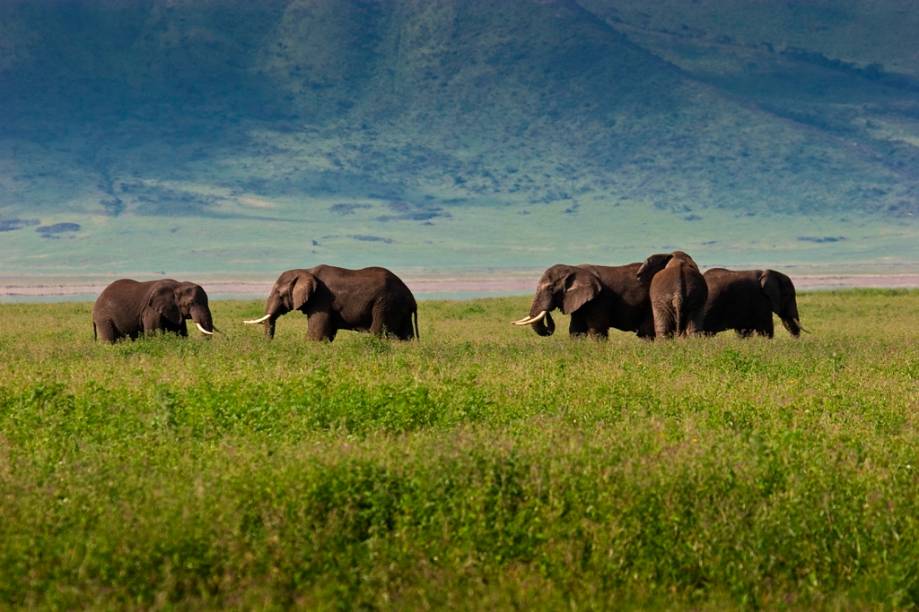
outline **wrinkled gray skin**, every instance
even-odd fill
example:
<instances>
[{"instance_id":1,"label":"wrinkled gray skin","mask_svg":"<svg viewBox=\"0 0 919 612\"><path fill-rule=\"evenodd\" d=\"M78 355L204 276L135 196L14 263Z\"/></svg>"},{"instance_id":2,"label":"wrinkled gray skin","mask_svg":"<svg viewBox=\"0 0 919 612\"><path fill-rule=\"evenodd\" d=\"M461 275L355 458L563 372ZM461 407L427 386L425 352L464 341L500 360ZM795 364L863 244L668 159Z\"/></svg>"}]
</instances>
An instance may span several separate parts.
<instances>
[{"instance_id":1,"label":"wrinkled gray skin","mask_svg":"<svg viewBox=\"0 0 919 612\"><path fill-rule=\"evenodd\" d=\"M656 254L648 257L636 273L641 280L650 280L650 298L654 321L655 337L666 338L701 333L707 294L707 285L694 260L683 251L675 251L669 254Z\"/></svg>"},{"instance_id":2,"label":"wrinkled gray skin","mask_svg":"<svg viewBox=\"0 0 919 612\"><path fill-rule=\"evenodd\" d=\"M186 320L190 319L209 332L215 332L206 294L199 285L189 282L181 282L170 279L142 282L122 278L108 285L96 300L92 311L94 337L101 341L111 343L122 338L136 339L139 335L160 332L172 332L184 336L188 335Z\"/></svg>"},{"instance_id":3,"label":"wrinkled gray skin","mask_svg":"<svg viewBox=\"0 0 919 612\"><path fill-rule=\"evenodd\" d=\"M800 335L801 329L794 285L789 277L773 270L757 270L733 271L718 267L706 271L704 275L708 288L708 297L705 306L703 328L708 335L731 329L735 330L739 336L746 337L755 333L770 338L774 337L773 313L779 316L785 328L796 338Z\"/></svg>"},{"instance_id":4,"label":"wrinkled gray skin","mask_svg":"<svg viewBox=\"0 0 919 612\"><path fill-rule=\"evenodd\" d=\"M568 333L573 337L587 336L597 339L607 339L609 327L634 333L643 338L653 337L653 330L649 297L649 282L638 279L636 273L641 264L634 263L622 266L574 265L558 264L547 269L539 280L529 313L531 318L546 310L545 318L530 325L539 336L548 336L554 334L555 324L550 313L556 309L571 316Z\"/></svg>"},{"instance_id":5,"label":"wrinkled gray skin","mask_svg":"<svg viewBox=\"0 0 919 612\"><path fill-rule=\"evenodd\" d=\"M401 279L385 268L373 267L355 270L326 265L322 265L307 269L296 269L283 272L276 281L267 300L265 312L270 317L264 322L266 335L273 339L277 318L297 309L308 316L308 339L332 342L339 330L367 331L378 336L390 336L403 340L418 338L416 302L411 292Z\"/></svg>"}]
</instances>

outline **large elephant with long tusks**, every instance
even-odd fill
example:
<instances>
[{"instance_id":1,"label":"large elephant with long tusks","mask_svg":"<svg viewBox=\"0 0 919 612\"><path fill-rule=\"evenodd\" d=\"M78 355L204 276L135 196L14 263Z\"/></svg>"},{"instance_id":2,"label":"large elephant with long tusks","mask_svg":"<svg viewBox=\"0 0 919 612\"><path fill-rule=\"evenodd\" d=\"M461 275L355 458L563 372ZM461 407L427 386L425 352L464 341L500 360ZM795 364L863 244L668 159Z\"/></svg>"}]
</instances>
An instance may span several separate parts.
<instances>
[{"instance_id":1,"label":"large elephant with long tusks","mask_svg":"<svg viewBox=\"0 0 919 612\"><path fill-rule=\"evenodd\" d=\"M243 322L247 324L264 324L266 336L274 338L276 319L289 312L298 310L308 316L308 335L309 339L332 341L339 330L368 331L379 336L388 335L403 340L418 339L417 304L410 290L400 278L386 268L374 267L355 270L326 265L322 265L307 269L294 269L283 272L276 281L267 299L264 317Z\"/></svg>"},{"instance_id":2,"label":"large elephant with long tusks","mask_svg":"<svg viewBox=\"0 0 919 612\"><path fill-rule=\"evenodd\" d=\"M139 335L160 332L172 332L184 336L188 335L186 320L191 319L201 333L210 336L217 330L214 326L205 291L197 284L169 279L141 282L129 279L121 279L112 283L105 288L95 302L92 313L94 337L102 341L111 343L122 338L136 339Z\"/></svg>"},{"instance_id":3,"label":"large elephant with long tusks","mask_svg":"<svg viewBox=\"0 0 919 612\"><path fill-rule=\"evenodd\" d=\"M703 330L709 335L733 328L742 338L755 334L771 338L774 334L773 313L778 315L784 326L792 336L798 337L803 329L800 322L794 284L788 276L774 270L755 270L735 271L722 268L714 268L706 271L704 276L708 289L708 295L704 310Z\"/></svg>"},{"instance_id":4,"label":"large elephant with long tusks","mask_svg":"<svg viewBox=\"0 0 919 612\"><path fill-rule=\"evenodd\" d=\"M643 338L653 337L654 333L649 293L649 281L637 278L640 262L621 266L575 265L558 264L547 269L539 280L528 316L514 322L517 326L530 325L536 333L542 336L550 336L556 328L551 313L557 308L564 314L570 314L569 334L574 337L587 335L594 338L607 339L609 327L634 333Z\"/></svg>"}]
</instances>

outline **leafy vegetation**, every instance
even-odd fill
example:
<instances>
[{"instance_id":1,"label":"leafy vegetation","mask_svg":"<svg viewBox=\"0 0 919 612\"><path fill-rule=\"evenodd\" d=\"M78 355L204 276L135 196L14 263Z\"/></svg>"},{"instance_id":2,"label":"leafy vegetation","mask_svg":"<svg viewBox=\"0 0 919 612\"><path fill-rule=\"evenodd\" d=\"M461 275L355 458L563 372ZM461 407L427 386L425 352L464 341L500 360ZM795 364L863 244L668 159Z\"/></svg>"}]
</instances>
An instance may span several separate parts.
<instances>
[{"instance_id":1,"label":"leafy vegetation","mask_svg":"<svg viewBox=\"0 0 919 612\"><path fill-rule=\"evenodd\" d=\"M617 333L606 343L569 340L563 332L546 339L507 324L528 309L526 298L421 303L422 343L396 343L344 332L332 345L306 343L302 316L282 318L273 343L238 322L262 311L257 302L213 302L215 321L226 333L213 339L160 337L108 347L91 342L90 304L0 305L0 607L409 607L648 607L907 607L919 604L919 387L919 291L854 291L800 295L801 318L813 333L795 341L780 330L774 341L732 337L648 343Z\"/></svg>"}]
</instances>

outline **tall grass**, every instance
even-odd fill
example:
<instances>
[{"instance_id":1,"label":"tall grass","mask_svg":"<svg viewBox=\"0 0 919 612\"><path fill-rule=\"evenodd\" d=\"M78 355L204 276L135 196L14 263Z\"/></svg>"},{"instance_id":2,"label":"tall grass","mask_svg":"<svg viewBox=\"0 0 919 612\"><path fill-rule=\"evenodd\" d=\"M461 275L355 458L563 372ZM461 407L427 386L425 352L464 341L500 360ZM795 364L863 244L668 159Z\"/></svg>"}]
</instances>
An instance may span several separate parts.
<instances>
[{"instance_id":1,"label":"tall grass","mask_svg":"<svg viewBox=\"0 0 919 612\"><path fill-rule=\"evenodd\" d=\"M215 323L227 333L214 339L159 337L112 347L93 344L88 304L0 305L0 606L57 607L529 607L846 607L919 606L919 292L856 291L800 295L802 321L814 332L796 341L779 329L774 341L730 336L651 343L615 332L608 343L569 340L563 329L548 340L507 324L527 311L526 298L421 304L422 343L396 343L344 332L332 345L306 342L303 316L285 316L272 343L238 321L261 312L257 302L215 302Z\"/></svg>"}]
</instances>

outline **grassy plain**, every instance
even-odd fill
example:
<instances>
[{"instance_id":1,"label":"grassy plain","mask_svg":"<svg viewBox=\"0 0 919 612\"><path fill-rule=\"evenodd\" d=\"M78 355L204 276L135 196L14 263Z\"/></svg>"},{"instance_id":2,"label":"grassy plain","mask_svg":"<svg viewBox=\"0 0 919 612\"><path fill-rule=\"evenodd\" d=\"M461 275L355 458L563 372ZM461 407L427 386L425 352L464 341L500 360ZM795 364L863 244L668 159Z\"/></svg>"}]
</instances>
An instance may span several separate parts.
<instances>
[{"instance_id":1,"label":"grassy plain","mask_svg":"<svg viewBox=\"0 0 919 612\"><path fill-rule=\"evenodd\" d=\"M109 347L92 343L88 304L1 305L0 318L0 607L437 607L735 607L848 608L919 606L919 291L856 291L800 295L801 319L814 332L795 342L781 328L774 341L720 337L651 344L617 332L608 343L569 340L564 332L546 340L507 324L526 311L526 298L421 303L421 343L392 343L345 332L331 345L305 343L305 319L288 315L271 344L239 320L262 312L259 302L215 302L215 322L227 333L214 339L161 337Z\"/></svg>"}]
</instances>

